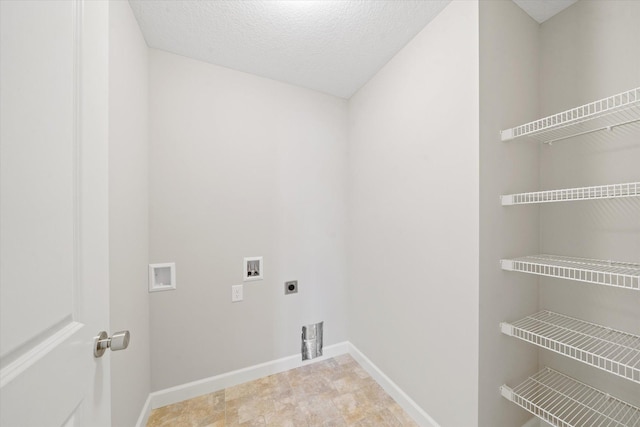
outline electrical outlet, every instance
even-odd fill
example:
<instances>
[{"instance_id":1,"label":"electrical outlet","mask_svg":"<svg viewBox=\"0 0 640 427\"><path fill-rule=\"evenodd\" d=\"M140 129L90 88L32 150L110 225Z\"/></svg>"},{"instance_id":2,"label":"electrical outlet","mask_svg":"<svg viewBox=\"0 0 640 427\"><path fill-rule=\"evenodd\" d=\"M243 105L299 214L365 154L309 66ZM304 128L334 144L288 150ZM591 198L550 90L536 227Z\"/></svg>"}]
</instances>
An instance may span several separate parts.
<instances>
[{"instance_id":1,"label":"electrical outlet","mask_svg":"<svg viewBox=\"0 0 640 427\"><path fill-rule=\"evenodd\" d=\"M285 282L285 286L284 290L286 295L299 292L298 291L298 284L297 280L293 281L289 281Z\"/></svg>"},{"instance_id":2,"label":"electrical outlet","mask_svg":"<svg viewBox=\"0 0 640 427\"><path fill-rule=\"evenodd\" d=\"M243 300L243 285L241 284L239 285L232 285L232 302L239 302Z\"/></svg>"}]
</instances>

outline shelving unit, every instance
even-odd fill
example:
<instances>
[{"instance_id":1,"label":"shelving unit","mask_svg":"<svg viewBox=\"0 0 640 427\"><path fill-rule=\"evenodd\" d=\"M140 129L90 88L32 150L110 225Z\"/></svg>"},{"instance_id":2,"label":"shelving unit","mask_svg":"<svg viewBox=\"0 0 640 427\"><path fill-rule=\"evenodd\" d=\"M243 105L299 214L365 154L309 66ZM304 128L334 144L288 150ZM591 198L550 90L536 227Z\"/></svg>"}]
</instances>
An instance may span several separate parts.
<instances>
[{"instance_id":1,"label":"shelving unit","mask_svg":"<svg viewBox=\"0 0 640 427\"><path fill-rule=\"evenodd\" d=\"M640 427L640 408L613 397L550 368L545 368L513 389L505 385L501 386L501 392L504 397L520 406L534 415L556 426L571 427L585 426Z\"/></svg>"},{"instance_id":2,"label":"shelving unit","mask_svg":"<svg viewBox=\"0 0 640 427\"><path fill-rule=\"evenodd\" d=\"M514 322L502 322L499 329L503 333L631 381L640 385L640 336L548 311L542 311ZM564 427L599 426L640 427L640 408L625 402L549 368L545 368L513 389L504 384L500 389L502 396L551 424ZM623 126L635 135L640 135L640 87L499 132L503 141L526 138L549 143L602 131L605 138L620 134L608 132ZM640 291L640 264L542 254L501 260L501 268L505 270ZM640 182L625 183L508 194L500 196L502 206L635 197L640 196Z\"/></svg>"},{"instance_id":3,"label":"shelving unit","mask_svg":"<svg viewBox=\"0 0 640 427\"><path fill-rule=\"evenodd\" d=\"M542 254L509 259L500 260L502 270L519 272L596 284L635 290L640 290L640 264L578 258Z\"/></svg>"},{"instance_id":4,"label":"shelving unit","mask_svg":"<svg viewBox=\"0 0 640 427\"><path fill-rule=\"evenodd\" d=\"M526 204L531 204L557 202L620 198L640 196L640 182L626 183L586 187L550 190L534 192L520 193L501 196L501 202L503 206Z\"/></svg>"},{"instance_id":5,"label":"shelving unit","mask_svg":"<svg viewBox=\"0 0 640 427\"><path fill-rule=\"evenodd\" d=\"M512 323L504 322L500 324L501 330L504 334L512 336L587 364L640 384L640 336L616 330L548 311L542 311Z\"/></svg>"},{"instance_id":6,"label":"shelving unit","mask_svg":"<svg viewBox=\"0 0 640 427\"><path fill-rule=\"evenodd\" d=\"M603 130L610 130L616 127L638 122L640 121L640 87L593 102L515 127L501 131L501 140L507 141L526 136L539 141L550 143L576 136Z\"/></svg>"}]
</instances>

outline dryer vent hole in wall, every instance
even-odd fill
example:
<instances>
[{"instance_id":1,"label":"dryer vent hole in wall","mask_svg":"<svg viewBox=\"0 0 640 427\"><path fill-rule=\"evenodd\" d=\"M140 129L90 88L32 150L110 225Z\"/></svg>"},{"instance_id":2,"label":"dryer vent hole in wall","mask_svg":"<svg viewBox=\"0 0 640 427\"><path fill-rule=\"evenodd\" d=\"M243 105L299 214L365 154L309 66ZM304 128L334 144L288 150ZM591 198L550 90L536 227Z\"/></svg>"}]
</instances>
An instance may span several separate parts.
<instances>
[{"instance_id":1,"label":"dryer vent hole in wall","mask_svg":"<svg viewBox=\"0 0 640 427\"><path fill-rule=\"evenodd\" d=\"M323 322L319 322L319 323L308 325L302 327L302 347L301 351L302 355L302 361L307 360L322 356L323 352Z\"/></svg>"}]
</instances>

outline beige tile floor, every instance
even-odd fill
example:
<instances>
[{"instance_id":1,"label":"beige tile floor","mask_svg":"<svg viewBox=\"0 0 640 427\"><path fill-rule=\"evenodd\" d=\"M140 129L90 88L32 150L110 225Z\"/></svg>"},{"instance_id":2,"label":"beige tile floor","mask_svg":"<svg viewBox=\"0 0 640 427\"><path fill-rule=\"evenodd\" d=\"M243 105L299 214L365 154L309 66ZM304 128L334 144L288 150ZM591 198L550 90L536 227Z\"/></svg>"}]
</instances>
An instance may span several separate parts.
<instances>
[{"instance_id":1,"label":"beige tile floor","mask_svg":"<svg viewBox=\"0 0 640 427\"><path fill-rule=\"evenodd\" d=\"M417 426L395 401L381 388L351 356L344 355L308 365L174 404L155 409L150 414L147 427L172 426L214 427L259 426L306 427L373 426L377 427L396 426Z\"/></svg>"}]
</instances>

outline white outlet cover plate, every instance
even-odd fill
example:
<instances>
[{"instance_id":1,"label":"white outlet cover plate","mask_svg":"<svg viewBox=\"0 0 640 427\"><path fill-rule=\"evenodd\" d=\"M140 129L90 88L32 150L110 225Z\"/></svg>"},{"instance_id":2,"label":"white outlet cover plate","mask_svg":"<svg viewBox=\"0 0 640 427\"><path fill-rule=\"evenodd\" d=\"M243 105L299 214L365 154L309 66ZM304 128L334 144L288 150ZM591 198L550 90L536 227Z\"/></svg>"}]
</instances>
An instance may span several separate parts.
<instances>
[{"instance_id":1,"label":"white outlet cover plate","mask_svg":"<svg viewBox=\"0 0 640 427\"><path fill-rule=\"evenodd\" d=\"M244 285L241 284L237 285L232 285L232 302L238 302L243 300L243 286Z\"/></svg>"}]
</instances>

